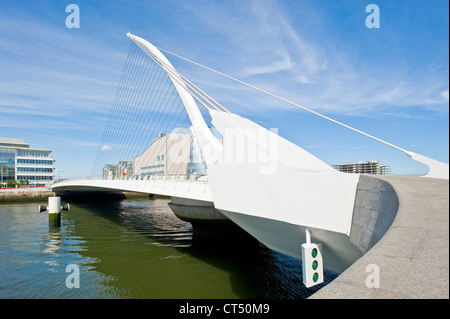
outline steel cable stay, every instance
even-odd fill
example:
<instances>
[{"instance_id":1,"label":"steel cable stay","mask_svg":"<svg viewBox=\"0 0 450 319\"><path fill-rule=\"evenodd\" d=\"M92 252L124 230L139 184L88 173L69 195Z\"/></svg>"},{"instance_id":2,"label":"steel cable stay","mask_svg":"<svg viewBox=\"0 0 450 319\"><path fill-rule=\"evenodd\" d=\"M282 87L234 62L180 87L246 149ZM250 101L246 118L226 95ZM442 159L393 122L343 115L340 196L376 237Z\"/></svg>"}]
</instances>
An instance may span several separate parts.
<instances>
[{"instance_id":1,"label":"steel cable stay","mask_svg":"<svg viewBox=\"0 0 450 319\"><path fill-rule=\"evenodd\" d=\"M113 154L112 150L115 150L118 139L118 132L121 128L119 119L123 118L124 111L124 107L131 91L126 89L128 87L132 87L136 81L136 70L140 71L137 65L141 62L139 60L138 50L132 50L130 59L127 59L127 64L125 67L126 72L125 77L126 80L119 84L118 91L119 93L113 104L113 107L111 111L111 115L108 121L104 134L105 137L100 146L100 153L101 155L97 161L97 165L93 170L98 171L104 162L105 163L111 160Z\"/></svg>"},{"instance_id":2,"label":"steel cable stay","mask_svg":"<svg viewBox=\"0 0 450 319\"><path fill-rule=\"evenodd\" d=\"M123 105L123 109L126 116L123 116L121 128L122 130L121 134L119 134L119 139L117 143L118 151L115 155L114 163L126 159L126 154L128 151L130 145L130 141L133 137L137 124L135 120L136 117L140 117L141 111L139 111L139 102L142 97L142 91L148 83L148 77L149 73L146 68L147 68L148 62L143 59L142 58L143 64L140 64L140 72L138 78L138 82L135 88L136 92L134 95L131 89L130 94L129 101Z\"/></svg>"},{"instance_id":3,"label":"steel cable stay","mask_svg":"<svg viewBox=\"0 0 450 319\"><path fill-rule=\"evenodd\" d=\"M181 101L176 99L172 99L170 106L170 98L166 104L158 103L161 107L160 108L163 112L158 112L158 118L154 117L158 124L160 125L158 126L151 124L152 132L148 135L153 137L158 133L169 132L178 126L182 125L186 125L186 119L180 123L179 119L184 113L187 119L187 114L185 113L183 105ZM143 162L148 162L158 155L162 151L163 145L159 145L160 148L154 147L152 152L145 155ZM175 89L169 83L168 88L172 88L171 96L175 95L177 97ZM174 122L174 119L178 113L178 116ZM146 150L150 145L148 143ZM166 80L170 82L170 78ZM169 114L172 116L169 119Z\"/></svg>"},{"instance_id":4,"label":"steel cable stay","mask_svg":"<svg viewBox=\"0 0 450 319\"><path fill-rule=\"evenodd\" d=\"M142 91L140 90L136 92L134 99L130 103L129 108L129 112L134 116L125 122L129 129L123 133L123 137L127 139L123 142L123 149L121 153L117 155L117 160L124 160L130 158L130 154L134 153L133 148L132 150L131 145L135 145L137 136L136 135L136 131L141 128L141 124L145 114L151 111L147 108L141 102L150 91L150 86L145 85L141 88L146 91ZM158 89L160 88L163 82L161 73L158 73L156 81L159 83ZM145 131L142 128L141 131ZM147 72L145 76L147 77Z\"/></svg>"},{"instance_id":5,"label":"steel cable stay","mask_svg":"<svg viewBox=\"0 0 450 319\"><path fill-rule=\"evenodd\" d=\"M128 98L122 107L123 113L120 119L121 123L120 131L121 131L118 135L118 139L117 144L118 152L115 153L114 163L121 161L127 149L127 142L131 137L132 132L135 128L134 118L139 114L137 103L139 100L146 83L147 83L148 73L146 67L149 63L141 56L139 56L139 62L137 63L137 67L139 70L138 74L136 77L136 83L130 88Z\"/></svg>"},{"instance_id":6,"label":"steel cable stay","mask_svg":"<svg viewBox=\"0 0 450 319\"><path fill-rule=\"evenodd\" d=\"M111 124L108 131L106 132L107 136L106 135L105 143L101 145L102 149L104 147L102 156L99 161L100 167L96 167L99 169L105 164L112 161L116 149L119 144L120 131L122 128L120 125L124 117L125 108L128 103L127 101L130 97L130 90L126 89L134 86L138 79L135 73L143 71L138 67L143 58L139 54L139 50L132 51L132 58L128 62L131 66L128 68L127 81L119 88L122 93L119 97L116 104L117 106L115 111L110 120Z\"/></svg>"},{"instance_id":7,"label":"steel cable stay","mask_svg":"<svg viewBox=\"0 0 450 319\"><path fill-rule=\"evenodd\" d=\"M94 163L91 173L91 177L95 177L95 173L97 168L98 162L100 158L101 150L107 135L107 132L109 132L109 128L111 124L111 119L117 107L117 103L118 97L121 93L120 89L124 80L126 73L127 75L128 68L130 64L128 62L130 58L132 50L134 49L134 45L130 44L129 53L128 51L127 59L122 72L118 87L117 87L111 108L108 117L107 121L105 125L100 143Z\"/></svg>"},{"instance_id":8,"label":"steel cable stay","mask_svg":"<svg viewBox=\"0 0 450 319\"><path fill-rule=\"evenodd\" d=\"M207 105L219 111L224 111L228 113L232 113L231 112L195 85L171 66L162 61L147 49L147 48L136 42L137 45L151 58L162 68L171 75L174 80L179 84L183 86L196 100L209 111L210 109Z\"/></svg>"},{"instance_id":9,"label":"steel cable stay","mask_svg":"<svg viewBox=\"0 0 450 319\"><path fill-rule=\"evenodd\" d=\"M273 97L287 103L302 109L315 115L323 118L330 121L359 133L376 140L399 150L406 152L404 149L370 135L352 127L333 119L326 116L310 109L288 100L274 94L257 87L245 82L213 69L193 61L171 52L161 48L157 47L160 50L176 57L203 68L220 75L238 83L242 84L251 88L259 91L265 94Z\"/></svg>"},{"instance_id":10,"label":"steel cable stay","mask_svg":"<svg viewBox=\"0 0 450 319\"><path fill-rule=\"evenodd\" d=\"M170 79L161 67L160 69L165 79L166 85L165 89L161 90L157 89L159 93L165 91L165 95L164 97L160 94L153 96L154 100L156 97L156 102L151 104L158 105L158 109L153 111L153 113L158 113L153 118L152 122L150 122L148 126L151 128L151 132L147 132L148 136L154 137L158 131L161 132L166 132L171 130L175 126L179 126L180 124L179 119L183 113L184 109L183 105L177 94L175 88L169 83L171 83ZM156 157L156 154L161 151L162 146L160 146L159 149L153 147L153 152L147 153L144 159L144 162L150 161L152 157ZM178 112L179 114L177 121L173 121L174 117ZM172 114L172 116L167 123L168 116L162 117L168 114ZM171 91L169 98L167 99L168 92ZM162 101L166 101L165 105ZM154 124L159 123L159 126ZM145 144L149 146L149 143ZM186 116L187 119L187 113Z\"/></svg>"},{"instance_id":11,"label":"steel cable stay","mask_svg":"<svg viewBox=\"0 0 450 319\"><path fill-rule=\"evenodd\" d=\"M163 103L160 103L161 95L156 96L156 94L151 94L152 100L149 104L148 100L145 105L155 105L151 112L146 112L145 118L143 120L144 123L146 123L145 128L142 129L145 134L140 134L139 138L136 140L137 146L143 148L139 151L135 152L134 156L138 155L144 152L148 148L152 141L147 139L156 136L156 132L162 128L160 127L156 128L155 120L158 124L159 120L163 113L161 111L165 109L171 100L172 103L169 109L171 113L176 102L174 89L167 98L168 104L164 105ZM167 88L171 80L165 78ZM169 93L168 90L162 90L166 91L166 95ZM150 115L151 119L147 120ZM181 102L179 100L179 105ZM160 71L164 72L163 70ZM158 105L158 107L155 106Z\"/></svg>"},{"instance_id":12,"label":"steel cable stay","mask_svg":"<svg viewBox=\"0 0 450 319\"><path fill-rule=\"evenodd\" d=\"M133 140L130 133L129 140L125 144L129 145L127 153L128 155L122 158L129 158L130 154L139 152L137 151L145 141L144 137L145 139L146 134L139 134L138 136L136 131L147 132L148 124L148 119L150 112L146 110L146 106L153 104L153 99L150 103L150 98L155 96L151 92L151 90L147 88L146 93L142 95L137 107L142 111L136 116L134 116L138 119L133 121L134 131L132 135L136 137ZM152 62L151 77L150 84L145 85L149 88L152 88L157 81L160 77L161 70ZM156 67L158 71L157 76L153 73ZM160 81L160 86L163 81Z\"/></svg>"},{"instance_id":13,"label":"steel cable stay","mask_svg":"<svg viewBox=\"0 0 450 319\"><path fill-rule=\"evenodd\" d=\"M144 51L132 44L134 48L130 50L113 103L91 175L95 176L101 173L106 164L116 165L121 161L128 162L147 149L151 143L148 139L155 138L157 132L169 132L176 127L187 128L190 124L189 118L168 73L159 62L148 58ZM154 147L151 152L145 154L144 162L151 161L162 149L162 145ZM181 165L175 173L180 174ZM171 140L169 147L177 141Z\"/></svg>"}]
</instances>

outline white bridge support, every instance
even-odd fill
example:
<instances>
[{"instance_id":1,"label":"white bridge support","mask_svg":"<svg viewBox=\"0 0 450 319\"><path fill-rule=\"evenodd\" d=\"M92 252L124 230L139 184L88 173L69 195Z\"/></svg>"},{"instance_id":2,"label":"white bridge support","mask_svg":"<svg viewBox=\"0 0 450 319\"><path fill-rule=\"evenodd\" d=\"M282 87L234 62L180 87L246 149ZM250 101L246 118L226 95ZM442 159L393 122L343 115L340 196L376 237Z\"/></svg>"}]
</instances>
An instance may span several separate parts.
<instances>
[{"instance_id":1,"label":"white bridge support","mask_svg":"<svg viewBox=\"0 0 450 319\"><path fill-rule=\"evenodd\" d=\"M305 228L312 229L314 240L324 242L324 257L335 255L325 266L333 270L343 270L349 262L360 256L361 252L349 242L356 191L359 175L338 172L304 150L249 120L233 114L212 111L213 124L223 135L223 145L222 160L218 163L208 167L208 174L215 206L218 210L271 249L296 258L301 259L301 245L304 241ZM229 152L243 152L236 141L241 141L247 150L252 150L260 155L259 159L249 155L240 162L228 160L235 156L229 156ZM267 136L260 137L265 131Z\"/></svg>"}]
</instances>

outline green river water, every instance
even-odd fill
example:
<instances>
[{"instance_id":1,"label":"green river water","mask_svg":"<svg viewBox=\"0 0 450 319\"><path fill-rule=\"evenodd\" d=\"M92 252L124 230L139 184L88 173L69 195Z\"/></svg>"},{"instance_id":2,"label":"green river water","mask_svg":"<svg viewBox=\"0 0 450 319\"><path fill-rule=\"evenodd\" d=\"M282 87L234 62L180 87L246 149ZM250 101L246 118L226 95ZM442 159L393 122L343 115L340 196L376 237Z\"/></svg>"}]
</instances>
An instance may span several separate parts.
<instances>
[{"instance_id":1,"label":"green river water","mask_svg":"<svg viewBox=\"0 0 450 319\"><path fill-rule=\"evenodd\" d=\"M269 250L255 240L245 240L215 239L193 236L191 225L178 219L170 210L165 199L148 199L144 198L96 203L70 203L71 211L62 213L62 226L57 228L49 227L47 213L38 213L39 203L0 204L0 299L29 298L35 299L68 298L95 299L99 298L166 299L188 299L203 298L212 299L245 298L302 299L309 296L323 285L309 289L303 287L300 261ZM79 268L78 276L79 288L69 288L66 284L66 279L73 274L67 268L70 264ZM335 278L337 274L326 272L325 277L327 283Z\"/></svg>"}]
</instances>

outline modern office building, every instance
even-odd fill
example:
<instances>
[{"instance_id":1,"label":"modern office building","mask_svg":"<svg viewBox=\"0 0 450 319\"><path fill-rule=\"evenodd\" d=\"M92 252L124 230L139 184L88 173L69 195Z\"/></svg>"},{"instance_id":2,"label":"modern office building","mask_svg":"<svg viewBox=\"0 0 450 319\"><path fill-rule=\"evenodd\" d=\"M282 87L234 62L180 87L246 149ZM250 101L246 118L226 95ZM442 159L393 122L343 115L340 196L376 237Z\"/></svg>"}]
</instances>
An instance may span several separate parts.
<instances>
[{"instance_id":1,"label":"modern office building","mask_svg":"<svg viewBox=\"0 0 450 319\"><path fill-rule=\"evenodd\" d=\"M14 180L18 181L23 180L28 180L29 184L45 184L54 180L54 164L55 160L50 155L52 151L48 150L31 148L23 139L7 138L0 138L0 183L5 185L8 180Z\"/></svg>"},{"instance_id":2,"label":"modern office building","mask_svg":"<svg viewBox=\"0 0 450 319\"><path fill-rule=\"evenodd\" d=\"M391 170L390 166L385 165L377 161L367 161L365 162L351 163L347 163L335 165L332 165L332 167L342 172L349 173L371 174L376 175L391 175Z\"/></svg>"}]
</instances>

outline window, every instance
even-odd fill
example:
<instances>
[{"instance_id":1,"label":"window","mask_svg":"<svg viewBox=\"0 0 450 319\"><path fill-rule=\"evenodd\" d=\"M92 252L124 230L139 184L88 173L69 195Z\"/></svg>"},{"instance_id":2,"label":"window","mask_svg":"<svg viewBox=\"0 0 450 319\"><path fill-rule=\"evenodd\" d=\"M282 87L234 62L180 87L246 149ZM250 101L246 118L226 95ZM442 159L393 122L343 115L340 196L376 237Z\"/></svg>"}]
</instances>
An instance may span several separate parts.
<instances>
[{"instance_id":1,"label":"window","mask_svg":"<svg viewBox=\"0 0 450 319\"><path fill-rule=\"evenodd\" d=\"M0 183L6 182L7 180L16 178L15 177L15 160L14 151L12 150L4 149L0 149Z\"/></svg>"},{"instance_id":2,"label":"window","mask_svg":"<svg viewBox=\"0 0 450 319\"><path fill-rule=\"evenodd\" d=\"M160 161L160 156L157 156L157 161Z\"/></svg>"},{"instance_id":3,"label":"window","mask_svg":"<svg viewBox=\"0 0 450 319\"><path fill-rule=\"evenodd\" d=\"M164 155L161 155L161 160L164 160Z\"/></svg>"},{"instance_id":4,"label":"window","mask_svg":"<svg viewBox=\"0 0 450 319\"><path fill-rule=\"evenodd\" d=\"M140 168L143 170L146 169L150 169L164 167L164 164L157 164L159 165L154 165Z\"/></svg>"}]
</instances>

